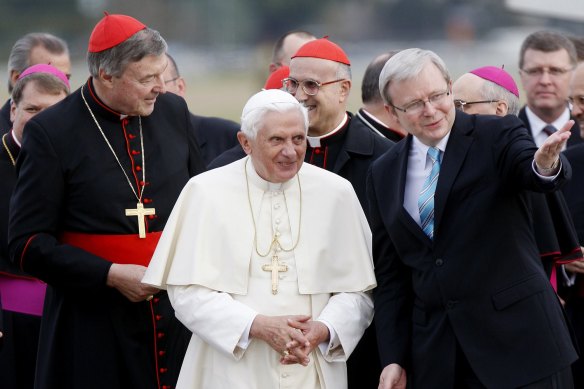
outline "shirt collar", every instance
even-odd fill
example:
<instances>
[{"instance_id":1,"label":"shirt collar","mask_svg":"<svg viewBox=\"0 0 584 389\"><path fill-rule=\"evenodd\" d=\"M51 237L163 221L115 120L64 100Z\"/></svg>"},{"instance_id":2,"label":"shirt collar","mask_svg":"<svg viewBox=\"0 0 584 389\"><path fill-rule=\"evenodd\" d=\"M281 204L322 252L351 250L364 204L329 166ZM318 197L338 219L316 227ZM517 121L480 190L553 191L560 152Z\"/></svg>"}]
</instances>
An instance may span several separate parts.
<instances>
[{"instance_id":1,"label":"shirt collar","mask_svg":"<svg viewBox=\"0 0 584 389\"><path fill-rule=\"evenodd\" d=\"M347 123L348 117L348 116L346 112L338 126L331 131L321 136L307 136L307 139L310 146L314 148L319 147L320 147L321 143L321 139L322 140L335 134L341 130L345 125Z\"/></svg>"},{"instance_id":2,"label":"shirt collar","mask_svg":"<svg viewBox=\"0 0 584 389\"><path fill-rule=\"evenodd\" d=\"M525 111L531 129L534 136L542 132L544 127L549 124L553 125L557 129L559 129L565 125L570 118L570 112L567 107L557 119L551 123L547 123L539 118L527 105Z\"/></svg>"}]
</instances>

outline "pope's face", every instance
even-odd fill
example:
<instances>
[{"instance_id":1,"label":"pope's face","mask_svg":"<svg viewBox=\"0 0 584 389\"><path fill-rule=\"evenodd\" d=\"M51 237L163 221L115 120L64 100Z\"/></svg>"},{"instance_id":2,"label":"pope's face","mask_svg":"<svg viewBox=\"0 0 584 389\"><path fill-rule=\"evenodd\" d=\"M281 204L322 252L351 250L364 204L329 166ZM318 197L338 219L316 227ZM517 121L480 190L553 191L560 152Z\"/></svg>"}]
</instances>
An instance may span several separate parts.
<instances>
[{"instance_id":1,"label":"pope's face","mask_svg":"<svg viewBox=\"0 0 584 389\"><path fill-rule=\"evenodd\" d=\"M250 156L258 175L269 182L278 183L286 182L295 176L303 163L306 150L306 134L302 114L297 110L293 109L283 113L277 112L269 112L265 114L255 139L248 139L241 131L238 135L244 149Z\"/></svg>"},{"instance_id":2,"label":"pope's face","mask_svg":"<svg viewBox=\"0 0 584 389\"><path fill-rule=\"evenodd\" d=\"M60 101L66 97L66 93L63 91L57 94L50 94L41 89L37 88L36 81L30 81L25 86L22 92L21 99L18 104L11 102L11 120L13 123L13 130L16 137L19 141L22 141L23 130L26 123L38 113Z\"/></svg>"},{"instance_id":3,"label":"pope's face","mask_svg":"<svg viewBox=\"0 0 584 389\"><path fill-rule=\"evenodd\" d=\"M410 79L389 83L389 94L393 101L392 104L397 107L405 107L417 101L426 101L421 112L401 111L390 106L386 106L390 114L394 115L404 129L409 133L416 137L423 143L429 146L434 146L450 132L455 118L455 109L452 94L446 95L450 87L438 68L433 64L428 62L419 75ZM432 96L442 96L439 100L431 103L427 100Z\"/></svg>"},{"instance_id":4,"label":"pope's face","mask_svg":"<svg viewBox=\"0 0 584 389\"><path fill-rule=\"evenodd\" d=\"M123 114L134 116L147 116L152 113L158 94L166 92L163 76L165 70L167 66L168 61L165 54L158 56L149 55L137 62L130 62L120 77L112 77L109 87L111 88L108 104L114 109Z\"/></svg>"}]
</instances>

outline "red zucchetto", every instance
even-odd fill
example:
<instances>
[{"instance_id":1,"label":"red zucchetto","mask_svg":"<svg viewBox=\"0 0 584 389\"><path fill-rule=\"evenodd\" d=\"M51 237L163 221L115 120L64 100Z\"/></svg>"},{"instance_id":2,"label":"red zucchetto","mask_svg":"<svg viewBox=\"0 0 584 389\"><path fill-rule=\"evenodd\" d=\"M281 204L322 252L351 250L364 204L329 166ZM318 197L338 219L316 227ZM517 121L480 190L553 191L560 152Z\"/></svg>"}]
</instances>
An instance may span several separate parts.
<instances>
[{"instance_id":1,"label":"red zucchetto","mask_svg":"<svg viewBox=\"0 0 584 389\"><path fill-rule=\"evenodd\" d=\"M348 65L350 65L350 61L344 51L336 44L329 40L327 36L316 40L310 41L303 45L291 58L304 57L319 58L333 61Z\"/></svg>"},{"instance_id":2,"label":"red zucchetto","mask_svg":"<svg viewBox=\"0 0 584 389\"><path fill-rule=\"evenodd\" d=\"M89 40L88 51L94 53L103 51L113 47L123 42L137 32L147 28L144 24L134 18L126 15L116 14L111 15L104 11L105 17L100 20L94 28Z\"/></svg>"},{"instance_id":3,"label":"red zucchetto","mask_svg":"<svg viewBox=\"0 0 584 389\"><path fill-rule=\"evenodd\" d=\"M269 75L268 79L267 79L263 89L265 90L274 89L283 89L283 79L288 78L290 70L288 66L283 65L277 69Z\"/></svg>"}]
</instances>

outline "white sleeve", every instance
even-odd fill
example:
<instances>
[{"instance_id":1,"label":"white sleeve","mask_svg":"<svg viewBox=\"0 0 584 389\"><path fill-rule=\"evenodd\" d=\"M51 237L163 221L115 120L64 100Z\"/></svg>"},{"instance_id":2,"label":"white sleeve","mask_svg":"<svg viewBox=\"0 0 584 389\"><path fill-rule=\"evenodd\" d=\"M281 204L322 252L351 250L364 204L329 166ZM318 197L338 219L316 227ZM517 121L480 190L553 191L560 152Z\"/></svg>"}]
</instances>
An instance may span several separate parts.
<instances>
[{"instance_id":1,"label":"white sleeve","mask_svg":"<svg viewBox=\"0 0 584 389\"><path fill-rule=\"evenodd\" d=\"M346 361L357 345L367 327L371 324L373 317L373 302L369 292L356 292L354 293L339 293L332 296L317 319L324 322L330 329L332 326L331 338L323 354L325 360L329 362ZM320 347L321 351L324 347Z\"/></svg>"},{"instance_id":2,"label":"white sleeve","mask_svg":"<svg viewBox=\"0 0 584 389\"><path fill-rule=\"evenodd\" d=\"M241 359L249 342L249 330L257 312L232 298L229 294L212 290L198 285L178 286L168 285L167 289L170 301L175 311L176 317L191 331L212 347L228 355L232 355L237 360Z\"/></svg>"}]
</instances>

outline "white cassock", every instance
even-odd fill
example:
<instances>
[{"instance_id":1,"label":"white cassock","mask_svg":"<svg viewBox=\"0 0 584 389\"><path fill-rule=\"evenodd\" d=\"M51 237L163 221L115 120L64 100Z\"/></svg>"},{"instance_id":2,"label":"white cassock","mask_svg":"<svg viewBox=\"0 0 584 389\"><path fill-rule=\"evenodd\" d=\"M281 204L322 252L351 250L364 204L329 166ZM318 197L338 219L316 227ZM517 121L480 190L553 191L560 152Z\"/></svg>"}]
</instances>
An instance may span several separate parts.
<instances>
[{"instance_id":1,"label":"white cassock","mask_svg":"<svg viewBox=\"0 0 584 389\"><path fill-rule=\"evenodd\" d=\"M193 334L181 370L177 388L203 389L238 388L317 388L346 389L346 361L373 318L373 304L368 291L376 286L371 253L371 232L352 186L348 181L323 169L304 163L296 177L282 184L269 183L257 175L248 157L228 165L196 176L188 182L176 203L144 278L144 283L167 289L177 317ZM280 354L263 341L247 338L251 324L257 314L272 315L291 315L306 314L324 322L331 331L331 341L322 344L311 353L309 366L279 364ZM279 263L287 265L287 271L278 273L277 294L272 294L272 273L261 269L263 265L270 265L275 251L268 251L274 236L278 236L282 249L277 251ZM257 242L254 242L254 221L257 229Z\"/></svg>"}]
</instances>

